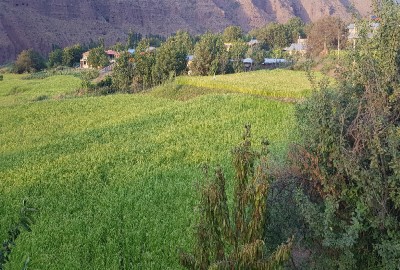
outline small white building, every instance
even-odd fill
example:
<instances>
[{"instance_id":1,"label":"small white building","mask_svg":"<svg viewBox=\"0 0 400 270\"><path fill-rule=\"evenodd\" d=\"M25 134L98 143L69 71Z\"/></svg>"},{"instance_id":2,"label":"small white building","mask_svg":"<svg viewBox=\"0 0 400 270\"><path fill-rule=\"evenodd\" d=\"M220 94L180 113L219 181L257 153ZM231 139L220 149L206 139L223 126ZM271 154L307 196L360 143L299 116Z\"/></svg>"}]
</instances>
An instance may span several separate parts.
<instances>
[{"instance_id":1,"label":"small white building","mask_svg":"<svg viewBox=\"0 0 400 270\"><path fill-rule=\"evenodd\" d=\"M307 39L303 39L300 37L299 36L297 43L293 43L288 47L284 48L284 51L288 52L290 54L288 55L299 54L303 56L304 56L307 51Z\"/></svg>"}]
</instances>

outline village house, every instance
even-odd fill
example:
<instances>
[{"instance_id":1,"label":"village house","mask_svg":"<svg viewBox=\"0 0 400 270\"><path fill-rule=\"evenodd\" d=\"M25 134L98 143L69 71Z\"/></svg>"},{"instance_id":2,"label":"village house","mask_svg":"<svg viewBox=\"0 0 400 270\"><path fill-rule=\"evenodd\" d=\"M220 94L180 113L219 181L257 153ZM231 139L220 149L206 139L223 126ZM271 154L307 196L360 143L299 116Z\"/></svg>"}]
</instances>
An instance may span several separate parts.
<instances>
[{"instance_id":1,"label":"village house","mask_svg":"<svg viewBox=\"0 0 400 270\"><path fill-rule=\"evenodd\" d=\"M82 57L80 60L80 68L84 69L93 68L89 65L88 61L88 58L90 54L90 51L89 51L82 53ZM117 58L118 59L120 55L120 53L112 50L111 50L106 50L105 53L107 56L110 64L114 64Z\"/></svg>"},{"instance_id":2,"label":"village house","mask_svg":"<svg viewBox=\"0 0 400 270\"><path fill-rule=\"evenodd\" d=\"M107 54L109 61L111 64L115 63L116 59L118 59L120 55L120 53L113 50L108 50L104 52Z\"/></svg>"},{"instance_id":3,"label":"village house","mask_svg":"<svg viewBox=\"0 0 400 270\"><path fill-rule=\"evenodd\" d=\"M299 54L302 56L304 56L306 54L307 50L307 39L304 39L299 36L297 43L293 43L288 47L284 48L284 52L285 51L289 53L289 55Z\"/></svg>"},{"instance_id":4,"label":"village house","mask_svg":"<svg viewBox=\"0 0 400 270\"><path fill-rule=\"evenodd\" d=\"M80 68L85 69L91 68L90 67L88 63L88 57L90 53L90 51L86 51L88 52L84 52L81 59L80 60Z\"/></svg>"}]
</instances>

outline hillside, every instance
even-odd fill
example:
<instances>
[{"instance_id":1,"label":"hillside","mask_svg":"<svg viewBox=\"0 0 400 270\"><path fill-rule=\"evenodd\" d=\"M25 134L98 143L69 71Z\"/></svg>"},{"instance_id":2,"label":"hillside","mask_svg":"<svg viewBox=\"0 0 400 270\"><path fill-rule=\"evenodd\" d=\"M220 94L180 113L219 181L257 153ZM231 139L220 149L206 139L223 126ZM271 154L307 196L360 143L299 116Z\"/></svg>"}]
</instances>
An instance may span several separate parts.
<instances>
[{"instance_id":1,"label":"hillside","mask_svg":"<svg viewBox=\"0 0 400 270\"><path fill-rule=\"evenodd\" d=\"M159 0L121 0L117 1L103 0L46 0L42 1L36 0L29 1L21 0L5 0L0 2L0 64L15 59L16 55L24 49L31 47L46 54L51 48L52 44L64 46L79 42L87 42L103 37L109 45L119 40L124 41L127 33L130 29L143 33L161 34L166 35L181 29L186 29L193 33L201 33L207 30L220 31L228 25L240 25L246 30L263 25L268 22L274 21L283 22L294 16L299 16L305 21L314 21L323 16L330 15L339 16L345 19L351 19L351 9L362 15L366 15L370 9L370 0L336 0L332 1L322 0L222 0Z\"/></svg>"}]
</instances>

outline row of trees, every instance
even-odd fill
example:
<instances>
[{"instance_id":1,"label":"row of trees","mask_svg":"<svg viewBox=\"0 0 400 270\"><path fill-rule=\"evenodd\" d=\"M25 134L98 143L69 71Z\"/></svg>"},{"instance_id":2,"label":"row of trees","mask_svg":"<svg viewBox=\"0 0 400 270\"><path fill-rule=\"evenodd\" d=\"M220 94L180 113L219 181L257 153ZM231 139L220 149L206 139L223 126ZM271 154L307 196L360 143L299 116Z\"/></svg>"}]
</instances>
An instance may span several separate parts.
<instances>
[{"instance_id":1,"label":"row of trees","mask_svg":"<svg viewBox=\"0 0 400 270\"><path fill-rule=\"evenodd\" d=\"M189 48L188 53L193 53L193 44L202 43L197 49L197 56L201 51L210 53L209 60L205 59L205 65L199 65L199 61L193 66L195 73L203 75L217 73L238 72L243 69L240 63L234 61L233 66L229 66L229 57L234 60L249 56L258 62L268 55L281 57L281 50L297 40L298 37L308 37L309 50L311 55L318 55L321 51L336 48L338 44L342 47L346 45L346 28L344 22L338 18L328 17L322 19L314 23L306 25L302 22L300 18L296 17L291 19L286 24L274 23L270 23L261 28L253 29L247 34L238 26L229 26L220 34L214 34L208 33L198 36L190 36L191 45L185 47ZM48 56L48 61L46 66L46 61L35 52L31 50L23 52L16 63L16 73L29 72L42 69L46 67L66 66L71 67L78 64L83 52L92 49L93 53L89 60L93 66L104 66L106 63L106 56L104 53L104 39L97 42L92 42L87 45L77 44L63 48L55 46ZM127 38L126 44L118 43L111 47L117 51L125 51L129 48L136 48L143 38L141 34L130 31ZM150 35L145 38L146 43L155 47L159 47L166 42L165 38L155 35ZM256 38L261 43L247 51L246 43L252 38ZM223 43L232 43L232 52L228 55L223 48ZM215 48L205 48L205 46L215 46Z\"/></svg>"}]
</instances>

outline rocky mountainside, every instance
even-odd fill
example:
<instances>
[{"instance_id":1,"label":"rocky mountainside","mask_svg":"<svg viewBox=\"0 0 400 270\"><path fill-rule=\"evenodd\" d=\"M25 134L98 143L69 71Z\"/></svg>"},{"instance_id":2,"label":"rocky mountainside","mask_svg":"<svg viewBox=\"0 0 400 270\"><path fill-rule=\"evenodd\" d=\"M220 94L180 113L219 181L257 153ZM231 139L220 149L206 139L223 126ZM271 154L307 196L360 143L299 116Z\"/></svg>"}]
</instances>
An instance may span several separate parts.
<instances>
[{"instance_id":1,"label":"rocky mountainside","mask_svg":"<svg viewBox=\"0 0 400 270\"><path fill-rule=\"evenodd\" d=\"M112 0L1 0L0 5L0 63L12 61L21 50L31 48L46 53L50 50L53 44L64 46L96 40L101 36L109 44L120 40L125 41L127 32L131 29L137 32L168 35L182 28L193 33L201 33L208 30L220 31L229 25L240 25L246 30L263 25L271 21L286 22L290 17L299 16L305 21L314 21L323 16L332 15L350 20L353 12L366 16L370 9L370 0Z\"/></svg>"}]
</instances>

